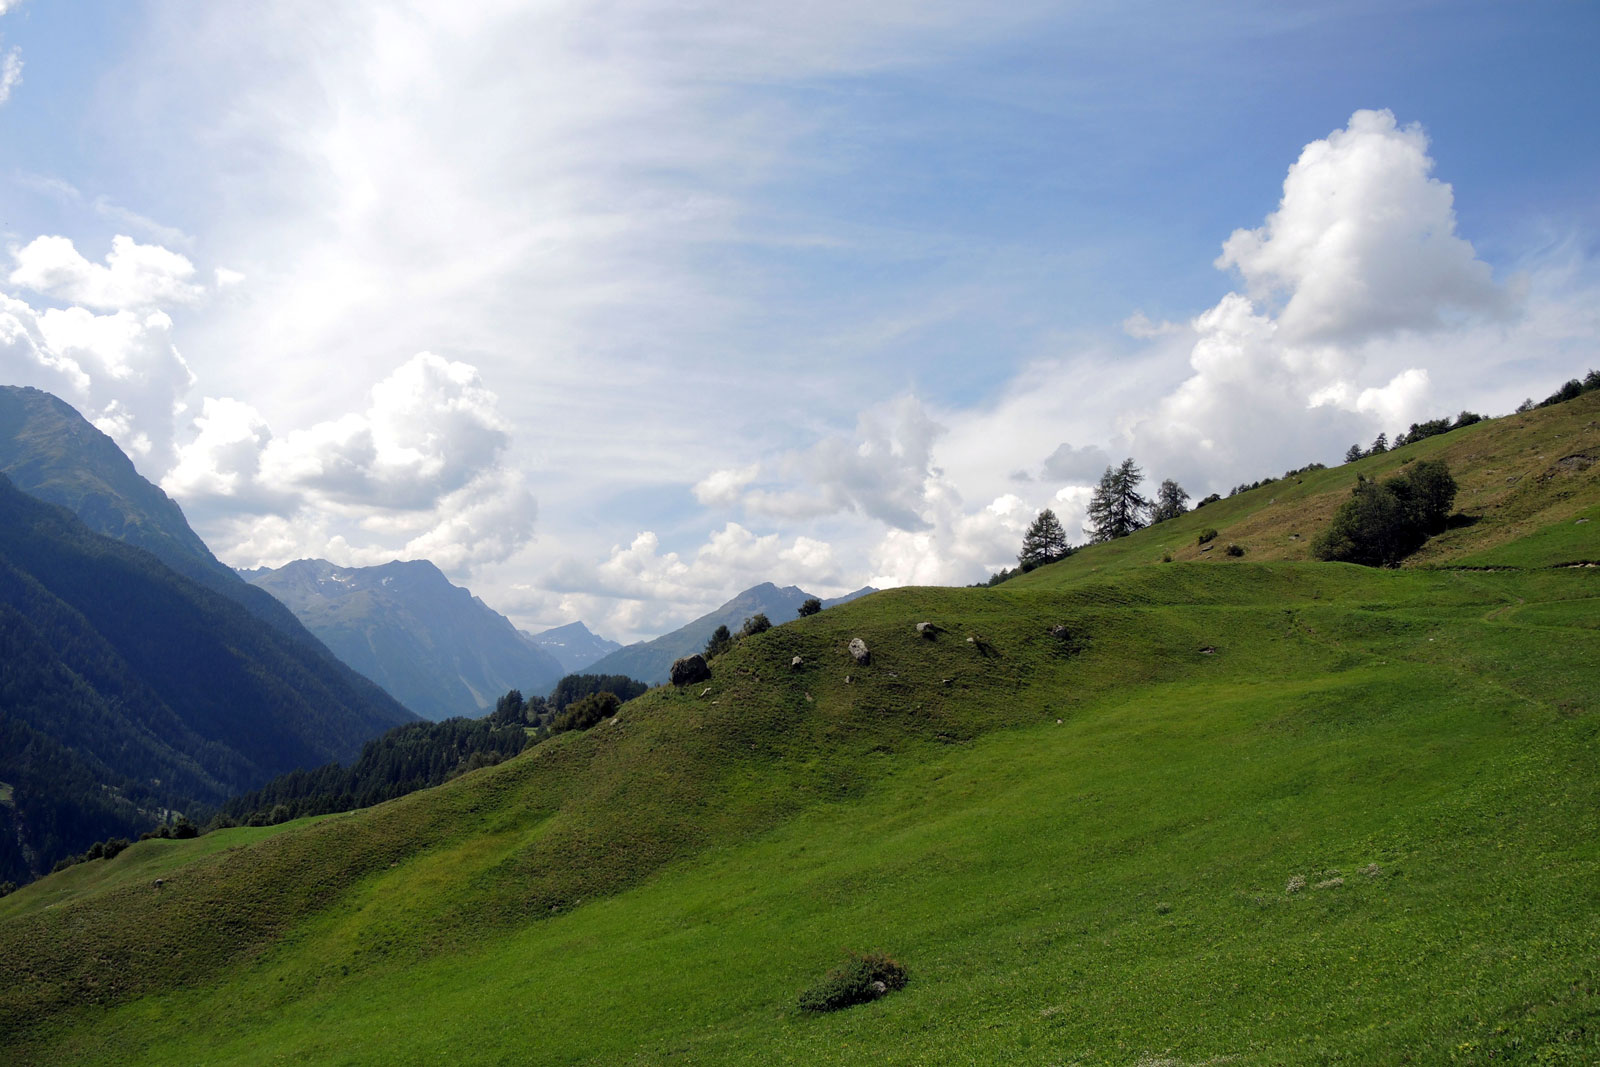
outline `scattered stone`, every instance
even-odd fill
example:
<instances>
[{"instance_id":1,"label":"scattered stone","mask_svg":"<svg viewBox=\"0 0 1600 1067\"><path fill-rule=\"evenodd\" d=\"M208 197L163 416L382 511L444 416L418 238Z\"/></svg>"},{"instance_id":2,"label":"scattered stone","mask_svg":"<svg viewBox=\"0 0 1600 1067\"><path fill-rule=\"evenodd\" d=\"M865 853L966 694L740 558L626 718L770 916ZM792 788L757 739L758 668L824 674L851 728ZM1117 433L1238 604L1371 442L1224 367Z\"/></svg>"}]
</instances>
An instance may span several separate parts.
<instances>
[{"instance_id":1,"label":"scattered stone","mask_svg":"<svg viewBox=\"0 0 1600 1067\"><path fill-rule=\"evenodd\" d=\"M849 653L858 665L867 665L870 661L870 652L865 642L859 636L851 639L848 648Z\"/></svg>"},{"instance_id":2,"label":"scattered stone","mask_svg":"<svg viewBox=\"0 0 1600 1067\"><path fill-rule=\"evenodd\" d=\"M847 674L844 679L845 684L853 684L853 676Z\"/></svg>"},{"instance_id":3,"label":"scattered stone","mask_svg":"<svg viewBox=\"0 0 1600 1067\"><path fill-rule=\"evenodd\" d=\"M940 684L948 686L953 682L953 678L943 678Z\"/></svg>"},{"instance_id":4,"label":"scattered stone","mask_svg":"<svg viewBox=\"0 0 1600 1067\"><path fill-rule=\"evenodd\" d=\"M968 636L966 640L968 644L969 643L975 644L977 639L973 636Z\"/></svg>"},{"instance_id":5,"label":"scattered stone","mask_svg":"<svg viewBox=\"0 0 1600 1067\"><path fill-rule=\"evenodd\" d=\"M703 655L697 653L692 655L675 660L670 668L669 677L672 684L679 687L711 679L711 673Z\"/></svg>"},{"instance_id":6,"label":"scattered stone","mask_svg":"<svg viewBox=\"0 0 1600 1067\"><path fill-rule=\"evenodd\" d=\"M699 696L703 698L708 695L712 691L710 687L706 687L700 692Z\"/></svg>"},{"instance_id":7,"label":"scattered stone","mask_svg":"<svg viewBox=\"0 0 1600 1067\"><path fill-rule=\"evenodd\" d=\"M915 627L917 633L926 639L933 639L938 631L938 627L930 622L918 622Z\"/></svg>"},{"instance_id":8,"label":"scattered stone","mask_svg":"<svg viewBox=\"0 0 1600 1067\"><path fill-rule=\"evenodd\" d=\"M807 703L814 703L814 700L812 696L808 691L804 695Z\"/></svg>"},{"instance_id":9,"label":"scattered stone","mask_svg":"<svg viewBox=\"0 0 1600 1067\"><path fill-rule=\"evenodd\" d=\"M791 661L791 669L797 669L803 665L803 658L796 654Z\"/></svg>"},{"instance_id":10,"label":"scattered stone","mask_svg":"<svg viewBox=\"0 0 1600 1067\"><path fill-rule=\"evenodd\" d=\"M1062 719L1058 718L1055 723L1059 725L1063 723Z\"/></svg>"},{"instance_id":11,"label":"scattered stone","mask_svg":"<svg viewBox=\"0 0 1600 1067\"><path fill-rule=\"evenodd\" d=\"M888 989L886 983L880 980L875 980L869 985L875 995L881 996L887 993Z\"/></svg>"},{"instance_id":12,"label":"scattered stone","mask_svg":"<svg viewBox=\"0 0 1600 1067\"><path fill-rule=\"evenodd\" d=\"M165 878L158 878L154 880L153 886L156 890L160 890L165 885Z\"/></svg>"},{"instance_id":13,"label":"scattered stone","mask_svg":"<svg viewBox=\"0 0 1600 1067\"><path fill-rule=\"evenodd\" d=\"M1585 524L1591 521L1587 518L1581 518L1576 520L1575 524Z\"/></svg>"},{"instance_id":14,"label":"scattered stone","mask_svg":"<svg viewBox=\"0 0 1600 1067\"><path fill-rule=\"evenodd\" d=\"M1209 655L1214 655L1217 651L1216 646L1205 646L1199 650L1200 654Z\"/></svg>"}]
</instances>

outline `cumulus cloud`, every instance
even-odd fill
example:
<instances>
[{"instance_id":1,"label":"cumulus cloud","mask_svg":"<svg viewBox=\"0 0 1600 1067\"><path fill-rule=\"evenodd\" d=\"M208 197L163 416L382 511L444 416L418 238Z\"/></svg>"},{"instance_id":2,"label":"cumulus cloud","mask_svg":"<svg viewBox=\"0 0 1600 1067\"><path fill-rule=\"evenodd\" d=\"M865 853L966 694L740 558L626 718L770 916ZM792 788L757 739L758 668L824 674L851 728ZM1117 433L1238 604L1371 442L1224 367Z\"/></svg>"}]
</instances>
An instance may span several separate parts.
<instances>
[{"instance_id":1,"label":"cumulus cloud","mask_svg":"<svg viewBox=\"0 0 1600 1067\"><path fill-rule=\"evenodd\" d=\"M1096 480L1112 461L1110 455L1101 447L1090 445L1076 447L1064 442L1046 458L1042 466L1042 472L1045 477L1056 482L1080 482Z\"/></svg>"},{"instance_id":2,"label":"cumulus cloud","mask_svg":"<svg viewBox=\"0 0 1600 1067\"><path fill-rule=\"evenodd\" d=\"M693 487L694 496L703 506L724 506L735 502L740 496L744 488L756 479L760 470L759 463L745 467L724 469L715 471Z\"/></svg>"},{"instance_id":3,"label":"cumulus cloud","mask_svg":"<svg viewBox=\"0 0 1600 1067\"><path fill-rule=\"evenodd\" d=\"M163 305L191 303L204 294L204 288L190 281L196 269L185 256L158 245L141 245L126 235L115 236L104 265L93 263L78 252L70 238L44 235L11 252L15 265L9 276L10 283L63 301L98 310L138 310Z\"/></svg>"},{"instance_id":4,"label":"cumulus cloud","mask_svg":"<svg viewBox=\"0 0 1600 1067\"><path fill-rule=\"evenodd\" d=\"M808 449L788 454L779 461L780 470L793 488L759 488L745 493L744 504L753 513L786 518L812 518L850 511L903 530L926 530L931 522L923 513L928 483L939 474L932 466L933 445L944 431L914 396L906 396L883 407L861 413L854 435L836 434L823 439Z\"/></svg>"},{"instance_id":5,"label":"cumulus cloud","mask_svg":"<svg viewBox=\"0 0 1600 1067\"><path fill-rule=\"evenodd\" d=\"M1507 298L1468 242L1456 234L1453 187L1432 177L1427 137L1419 123L1400 127L1389 110L1354 112L1346 128L1307 145L1287 174L1280 204L1260 228L1236 230L1225 243L1215 265L1237 270L1253 299L1284 301L1276 319L1287 343L1355 343L1398 330L1430 330L1445 326L1451 314L1500 314L1508 309Z\"/></svg>"},{"instance_id":6,"label":"cumulus cloud","mask_svg":"<svg viewBox=\"0 0 1600 1067\"><path fill-rule=\"evenodd\" d=\"M159 471L171 458L172 419L183 410L183 398L195 381L191 369L172 342L173 320L164 311L119 311L104 316L80 307L38 309L22 300L0 293L0 368L9 384L34 386L64 397L129 453L148 460Z\"/></svg>"},{"instance_id":7,"label":"cumulus cloud","mask_svg":"<svg viewBox=\"0 0 1600 1067\"><path fill-rule=\"evenodd\" d=\"M509 440L496 395L483 384L476 368L423 351L410 359L370 389L367 408L277 436L253 406L231 398L207 398L161 487L204 517L217 516L227 558L259 565L307 555L326 555L343 564L358 565L394 558L430 558L444 568L461 571L507 558L532 536L538 506L521 473L505 470L500 460Z\"/></svg>"},{"instance_id":8,"label":"cumulus cloud","mask_svg":"<svg viewBox=\"0 0 1600 1067\"><path fill-rule=\"evenodd\" d=\"M1188 377L1145 415L1136 415L1123 425L1137 452L1193 479L1215 471L1237 471L1262 452L1296 456L1295 465L1330 455L1338 441L1363 440L1378 429L1399 429L1429 413L1431 376L1421 361L1437 356L1427 339L1437 334L1459 337L1467 328L1496 328L1519 310L1514 292L1497 285L1469 242L1457 235L1452 186L1433 178L1426 134L1418 124L1401 127L1389 111L1355 112L1346 127L1307 145L1285 178L1281 203L1259 228L1237 230L1227 239L1215 266L1236 271L1247 291L1230 293L1194 320Z\"/></svg>"}]
</instances>

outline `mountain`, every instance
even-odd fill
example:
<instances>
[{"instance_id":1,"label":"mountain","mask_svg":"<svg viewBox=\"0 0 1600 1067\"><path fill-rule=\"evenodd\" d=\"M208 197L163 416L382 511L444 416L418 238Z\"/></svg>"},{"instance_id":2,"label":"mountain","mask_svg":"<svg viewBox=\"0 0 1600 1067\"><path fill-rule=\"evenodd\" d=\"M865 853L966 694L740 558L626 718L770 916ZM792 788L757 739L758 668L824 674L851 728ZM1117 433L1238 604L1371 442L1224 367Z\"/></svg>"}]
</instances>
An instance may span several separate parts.
<instances>
[{"instance_id":1,"label":"mountain","mask_svg":"<svg viewBox=\"0 0 1600 1067\"><path fill-rule=\"evenodd\" d=\"M1592 1064L1600 1062L1600 898L1596 571L1600 541L1600 391L1589 398L1471 426L1339 467L1290 476L985 589L893 588L749 638L718 658L707 684L651 690L585 731L561 734L493 767L349 815L136 844L114 859L85 862L0 899L0 1060L8 1064L351 1063L1044 1064ZM1460 520L1398 569L1311 561L1304 553L1361 476L1385 478L1420 460L1444 460L1460 484ZM797 1000L855 950L898 958L911 980L879 1000L830 1014L803 1013ZM857 636L872 649L863 666L846 649Z\"/></svg>"},{"instance_id":2,"label":"mountain","mask_svg":"<svg viewBox=\"0 0 1600 1067\"><path fill-rule=\"evenodd\" d=\"M621 674L652 684L666 683L672 662L678 658L703 650L712 634L720 624L736 633L747 618L763 612L774 625L796 619L799 606L813 595L793 586L779 588L771 583L763 583L744 591L715 610L663 636L623 647L589 664L585 673L602 674ZM842 597L824 601L826 607L848 602L875 591L869 586Z\"/></svg>"},{"instance_id":3,"label":"mountain","mask_svg":"<svg viewBox=\"0 0 1600 1067\"><path fill-rule=\"evenodd\" d=\"M297 640L309 641L309 636L285 606L247 583L216 558L189 526L180 508L162 490L139 475L130 459L111 438L86 421L77 410L51 394L33 388L0 386L0 468L21 491L70 510L93 531L148 551L172 570L230 599Z\"/></svg>"},{"instance_id":4,"label":"mountain","mask_svg":"<svg viewBox=\"0 0 1600 1067\"><path fill-rule=\"evenodd\" d=\"M273 570L251 572L250 581L288 606L302 622L342 660L424 717L436 720L480 714L511 688L537 693L549 689L566 671L555 657L528 642L508 620L465 589L455 586L429 561L396 561L375 567L343 568L322 560L299 560Z\"/></svg>"},{"instance_id":5,"label":"mountain","mask_svg":"<svg viewBox=\"0 0 1600 1067\"><path fill-rule=\"evenodd\" d=\"M533 634L522 632L524 638L559 661L564 673L577 673L608 654L623 647L619 643L594 635L582 622L578 621Z\"/></svg>"},{"instance_id":6,"label":"mountain","mask_svg":"<svg viewBox=\"0 0 1600 1067\"><path fill-rule=\"evenodd\" d=\"M0 738L0 880L24 880L101 838L148 829L165 810L198 812L284 772L356 756L365 740L415 717L362 682L325 652L315 653L230 600L171 570L151 554L94 532L68 511L24 494L0 474Z\"/></svg>"}]
</instances>

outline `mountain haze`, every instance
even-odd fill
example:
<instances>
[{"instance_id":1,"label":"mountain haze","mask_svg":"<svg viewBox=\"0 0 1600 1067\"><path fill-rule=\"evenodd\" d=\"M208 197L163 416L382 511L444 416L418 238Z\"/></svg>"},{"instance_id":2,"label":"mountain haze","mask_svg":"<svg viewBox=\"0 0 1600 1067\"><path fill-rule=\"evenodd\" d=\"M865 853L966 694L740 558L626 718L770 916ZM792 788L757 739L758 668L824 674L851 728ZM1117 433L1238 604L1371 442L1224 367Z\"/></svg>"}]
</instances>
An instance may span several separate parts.
<instances>
[{"instance_id":1,"label":"mountain haze","mask_svg":"<svg viewBox=\"0 0 1600 1067\"><path fill-rule=\"evenodd\" d=\"M559 661L565 673L577 673L603 657L623 647L620 643L593 634L581 620L534 634L522 633L524 638Z\"/></svg>"},{"instance_id":2,"label":"mountain haze","mask_svg":"<svg viewBox=\"0 0 1600 1067\"><path fill-rule=\"evenodd\" d=\"M356 568L339 567L324 560L299 560L276 569L250 572L249 580L287 605L306 626L344 661L422 716L435 720L480 714L511 688L542 693L566 673L558 659L530 642L507 620L465 589L455 586L429 561L394 561L380 566Z\"/></svg>"},{"instance_id":3,"label":"mountain haze","mask_svg":"<svg viewBox=\"0 0 1600 1067\"><path fill-rule=\"evenodd\" d=\"M602 674L621 674L652 684L665 683L672 663L676 658L702 651L719 624L737 632L745 620L763 612L775 626L796 618L799 606L813 595L793 586L779 588L772 583L763 583L745 590L718 608L665 635L623 647L590 664L585 673ZM823 601L825 608L853 600L875 591L869 586L843 596Z\"/></svg>"}]
</instances>

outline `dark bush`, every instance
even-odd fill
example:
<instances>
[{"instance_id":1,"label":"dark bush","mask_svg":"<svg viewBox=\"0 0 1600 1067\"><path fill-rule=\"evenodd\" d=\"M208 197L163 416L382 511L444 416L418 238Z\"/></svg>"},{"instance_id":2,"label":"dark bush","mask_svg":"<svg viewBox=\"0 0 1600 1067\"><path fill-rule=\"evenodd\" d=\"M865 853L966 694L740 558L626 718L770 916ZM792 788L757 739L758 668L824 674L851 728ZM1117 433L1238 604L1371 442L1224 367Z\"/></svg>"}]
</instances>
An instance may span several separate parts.
<instances>
[{"instance_id":1,"label":"dark bush","mask_svg":"<svg viewBox=\"0 0 1600 1067\"><path fill-rule=\"evenodd\" d=\"M821 982L801 993L798 1002L802 1010L812 1012L830 1012L876 999L890 992L904 988L909 978L904 967L883 953L851 954L845 963L829 972Z\"/></svg>"},{"instance_id":2,"label":"dark bush","mask_svg":"<svg viewBox=\"0 0 1600 1067\"><path fill-rule=\"evenodd\" d=\"M752 636L765 632L773 627L765 613L758 613L744 621L739 634L741 638Z\"/></svg>"},{"instance_id":3,"label":"dark bush","mask_svg":"<svg viewBox=\"0 0 1600 1067\"><path fill-rule=\"evenodd\" d=\"M554 719L551 727L554 733L572 730L586 730L615 715L620 707L622 701L612 692L602 692L587 696L571 704Z\"/></svg>"},{"instance_id":4,"label":"dark bush","mask_svg":"<svg viewBox=\"0 0 1600 1067\"><path fill-rule=\"evenodd\" d=\"M102 844L102 858L109 860L113 858L131 845L129 840L122 838L110 838Z\"/></svg>"},{"instance_id":5,"label":"dark bush","mask_svg":"<svg viewBox=\"0 0 1600 1067\"><path fill-rule=\"evenodd\" d=\"M1218 535L1218 531L1214 528L1206 528L1199 533L1197 537L1197 545L1204 545L1215 539Z\"/></svg>"},{"instance_id":6,"label":"dark bush","mask_svg":"<svg viewBox=\"0 0 1600 1067\"><path fill-rule=\"evenodd\" d=\"M1314 558L1373 566L1392 566L1418 549L1432 535L1445 530L1458 487L1444 462L1425 461L1412 464L1405 472L1380 484L1359 478L1351 496L1339 507L1330 526L1313 543Z\"/></svg>"},{"instance_id":7,"label":"dark bush","mask_svg":"<svg viewBox=\"0 0 1600 1067\"><path fill-rule=\"evenodd\" d=\"M811 597L802 602L798 609L798 617L808 617L819 613L823 608L821 600L815 597Z\"/></svg>"},{"instance_id":8,"label":"dark bush","mask_svg":"<svg viewBox=\"0 0 1600 1067\"><path fill-rule=\"evenodd\" d=\"M1244 556L1245 552L1243 547L1235 543L1229 543L1224 550L1226 556L1238 558Z\"/></svg>"},{"instance_id":9,"label":"dark bush","mask_svg":"<svg viewBox=\"0 0 1600 1067\"><path fill-rule=\"evenodd\" d=\"M1195 510L1223 499L1218 493L1211 493L1196 503Z\"/></svg>"}]
</instances>

